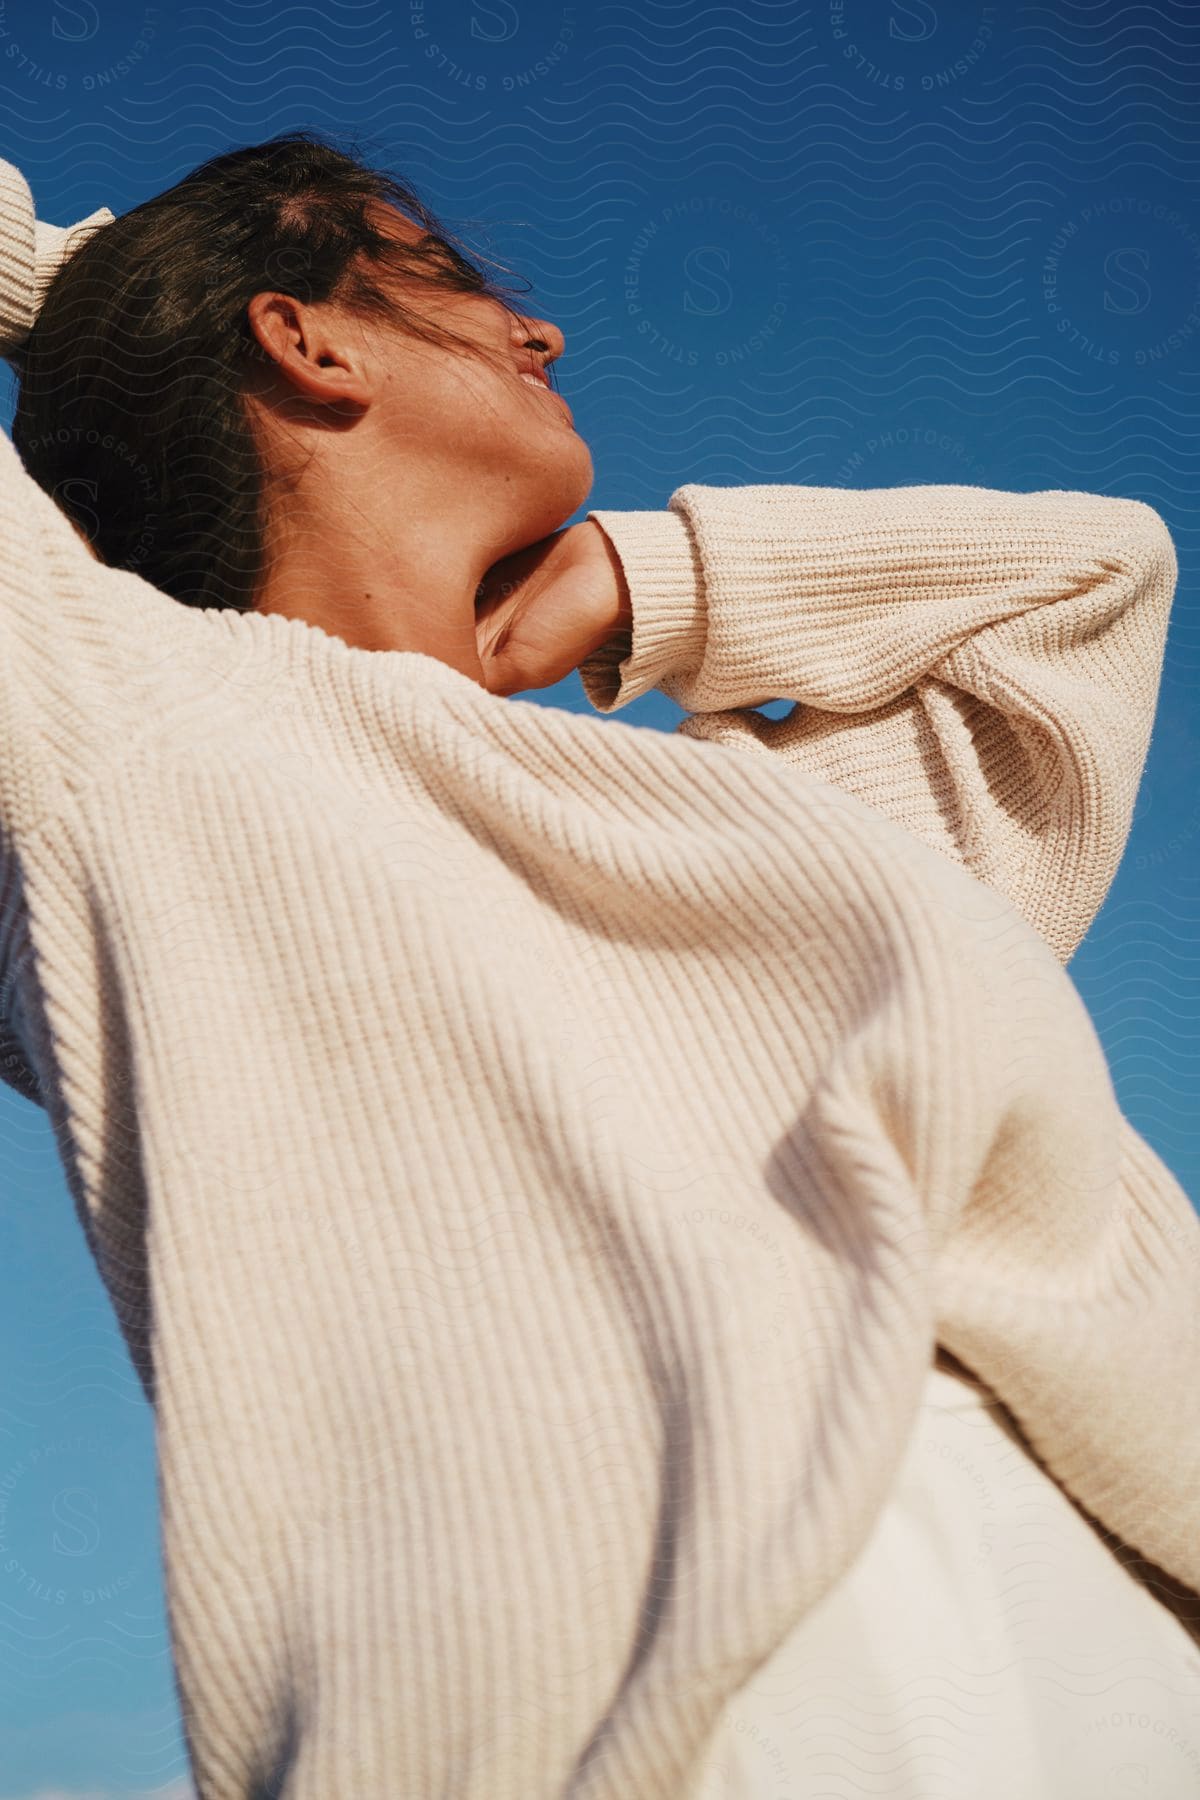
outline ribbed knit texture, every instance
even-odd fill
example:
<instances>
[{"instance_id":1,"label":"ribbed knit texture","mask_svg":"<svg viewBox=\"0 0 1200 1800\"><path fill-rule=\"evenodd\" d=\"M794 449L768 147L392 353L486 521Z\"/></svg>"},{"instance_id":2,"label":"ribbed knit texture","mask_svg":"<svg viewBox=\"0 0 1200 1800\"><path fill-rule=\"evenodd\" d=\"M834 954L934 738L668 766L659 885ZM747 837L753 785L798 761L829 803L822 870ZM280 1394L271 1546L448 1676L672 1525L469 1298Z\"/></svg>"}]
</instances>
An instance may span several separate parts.
<instances>
[{"instance_id":1,"label":"ribbed knit texture","mask_svg":"<svg viewBox=\"0 0 1200 1800\"><path fill-rule=\"evenodd\" d=\"M1152 719L1176 563L1167 531L1145 505L1070 493L1015 495L948 487L859 493L790 487L680 488L665 513L601 513L631 582L633 629L583 666L590 699L608 711L656 683L694 714L670 735L491 695L427 655L361 652L297 619L187 610L136 577L101 568L0 439L0 968L14 1081L47 1105L72 1191L157 1420L166 1589L183 1712L201 1800L678 1800L692 1789L721 1707L849 1564L885 1501L938 1340L997 1392L1055 1478L1106 1527L1181 1582L1200 1588L1200 1225L1179 1186L1117 1109L1100 1043L1062 964L1088 925L1120 858ZM778 695L798 702L781 722L746 709Z\"/></svg>"}]
</instances>

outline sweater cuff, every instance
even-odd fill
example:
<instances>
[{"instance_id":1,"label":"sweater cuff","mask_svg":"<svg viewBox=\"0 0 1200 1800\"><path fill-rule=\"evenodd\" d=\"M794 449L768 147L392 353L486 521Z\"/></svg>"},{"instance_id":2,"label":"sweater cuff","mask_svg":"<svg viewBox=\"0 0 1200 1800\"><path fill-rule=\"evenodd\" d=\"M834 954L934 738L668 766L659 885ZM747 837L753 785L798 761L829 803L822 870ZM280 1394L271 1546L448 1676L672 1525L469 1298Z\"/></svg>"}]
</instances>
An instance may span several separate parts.
<instances>
[{"instance_id":1,"label":"sweater cuff","mask_svg":"<svg viewBox=\"0 0 1200 1800\"><path fill-rule=\"evenodd\" d=\"M592 511L586 515L600 526L618 555L630 591L632 624L616 632L577 666L587 698L599 712L612 712L659 685L666 676L698 666L703 657L707 630L707 608L699 556L688 523L680 513L669 509L661 511Z\"/></svg>"}]
</instances>

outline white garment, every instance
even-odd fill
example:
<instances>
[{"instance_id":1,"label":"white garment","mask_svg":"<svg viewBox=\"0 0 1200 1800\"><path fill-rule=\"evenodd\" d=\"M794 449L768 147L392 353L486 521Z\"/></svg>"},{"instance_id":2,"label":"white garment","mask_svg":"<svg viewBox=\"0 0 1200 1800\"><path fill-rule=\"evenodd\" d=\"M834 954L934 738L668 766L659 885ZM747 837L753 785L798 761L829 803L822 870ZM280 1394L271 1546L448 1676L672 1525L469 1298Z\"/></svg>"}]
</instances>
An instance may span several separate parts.
<instances>
[{"instance_id":1,"label":"white garment","mask_svg":"<svg viewBox=\"0 0 1200 1800\"><path fill-rule=\"evenodd\" d=\"M730 1701L851 1565L889 1497L936 1340L989 1381L1061 1483L1120 1537L1200 1594L1200 1224L1181 1187L1119 1111L1095 1028L1063 969L1116 871L1150 734L1177 562L1165 523L1141 502L1078 493L682 486L667 509L599 514L629 581L631 624L579 667L589 700L611 712L655 686L690 713L672 735L492 694L427 654L359 649L298 618L185 607L132 572L102 566L0 437L0 1075L47 1105L75 1204L155 1413L164 1575L183 1720L201 1800L683 1800ZM18 171L0 163L0 329L26 321L38 258L33 198ZM850 1750L895 1787L864 1726ZM107 425L122 456L119 383Z\"/></svg>"},{"instance_id":2,"label":"white garment","mask_svg":"<svg viewBox=\"0 0 1200 1800\"><path fill-rule=\"evenodd\" d=\"M934 1366L898 1480L862 1553L839 1583L803 1620L726 1709L695 1800L1030 1800L1195 1800L1200 1793L1200 1650L1178 1620L1125 1567L1026 1450L988 1391L972 1380Z\"/></svg>"}]
</instances>

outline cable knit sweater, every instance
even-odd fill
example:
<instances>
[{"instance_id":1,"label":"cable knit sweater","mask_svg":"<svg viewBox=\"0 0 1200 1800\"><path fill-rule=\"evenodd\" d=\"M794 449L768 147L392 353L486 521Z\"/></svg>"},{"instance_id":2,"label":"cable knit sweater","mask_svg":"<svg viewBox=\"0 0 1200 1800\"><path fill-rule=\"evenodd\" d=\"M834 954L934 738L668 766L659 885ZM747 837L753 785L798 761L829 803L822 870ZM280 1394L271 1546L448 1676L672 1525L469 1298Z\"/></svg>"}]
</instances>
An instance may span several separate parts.
<instances>
[{"instance_id":1,"label":"cable knit sweater","mask_svg":"<svg viewBox=\"0 0 1200 1800\"><path fill-rule=\"evenodd\" d=\"M611 712L657 683L691 713L673 735L495 696L425 654L363 652L297 619L186 609L133 575L100 567L0 439L0 952L9 1080L47 1107L76 1205L156 1417L166 1588L183 1715L201 1799L679 1800L691 1791L721 1707L850 1563L885 1501L937 1342L997 1391L1056 1480L1106 1528L1189 1588L1200 1586L1200 1224L1174 1178L1121 1116L1090 1019L1062 967L1103 898L1121 854L1151 725L1176 565L1168 532L1146 505L1076 493L681 486L664 512L596 512L629 577L633 627L582 667L590 701ZM29 191L10 175L0 197L0 261L30 252ZM796 702L780 721L752 710L775 696Z\"/></svg>"}]
</instances>

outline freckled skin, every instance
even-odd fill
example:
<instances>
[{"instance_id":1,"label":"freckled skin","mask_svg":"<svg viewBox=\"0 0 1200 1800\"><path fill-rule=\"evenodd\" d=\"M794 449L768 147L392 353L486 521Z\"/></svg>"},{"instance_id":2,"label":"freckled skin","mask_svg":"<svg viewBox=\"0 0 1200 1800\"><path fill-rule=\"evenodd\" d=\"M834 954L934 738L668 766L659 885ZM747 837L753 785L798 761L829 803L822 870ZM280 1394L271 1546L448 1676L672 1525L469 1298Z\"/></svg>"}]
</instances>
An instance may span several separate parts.
<instances>
[{"instance_id":1,"label":"freckled skin","mask_svg":"<svg viewBox=\"0 0 1200 1800\"><path fill-rule=\"evenodd\" d=\"M532 358L545 365L563 351L563 335L553 323L526 314L518 319L491 295L440 289L414 280L404 291L405 303L468 337L481 354L424 342L381 320L363 318L332 302L307 305L281 293L260 292L248 308L251 328L270 359L269 371L246 400L264 448L270 481L267 571L255 604L308 622L361 648L418 651L435 656L485 686L476 642L474 598L491 565L558 530L586 499L592 485L592 457L561 398L520 378ZM389 229L414 241L422 230L397 209L385 208ZM545 343L541 352L525 347L531 337Z\"/></svg>"}]
</instances>

